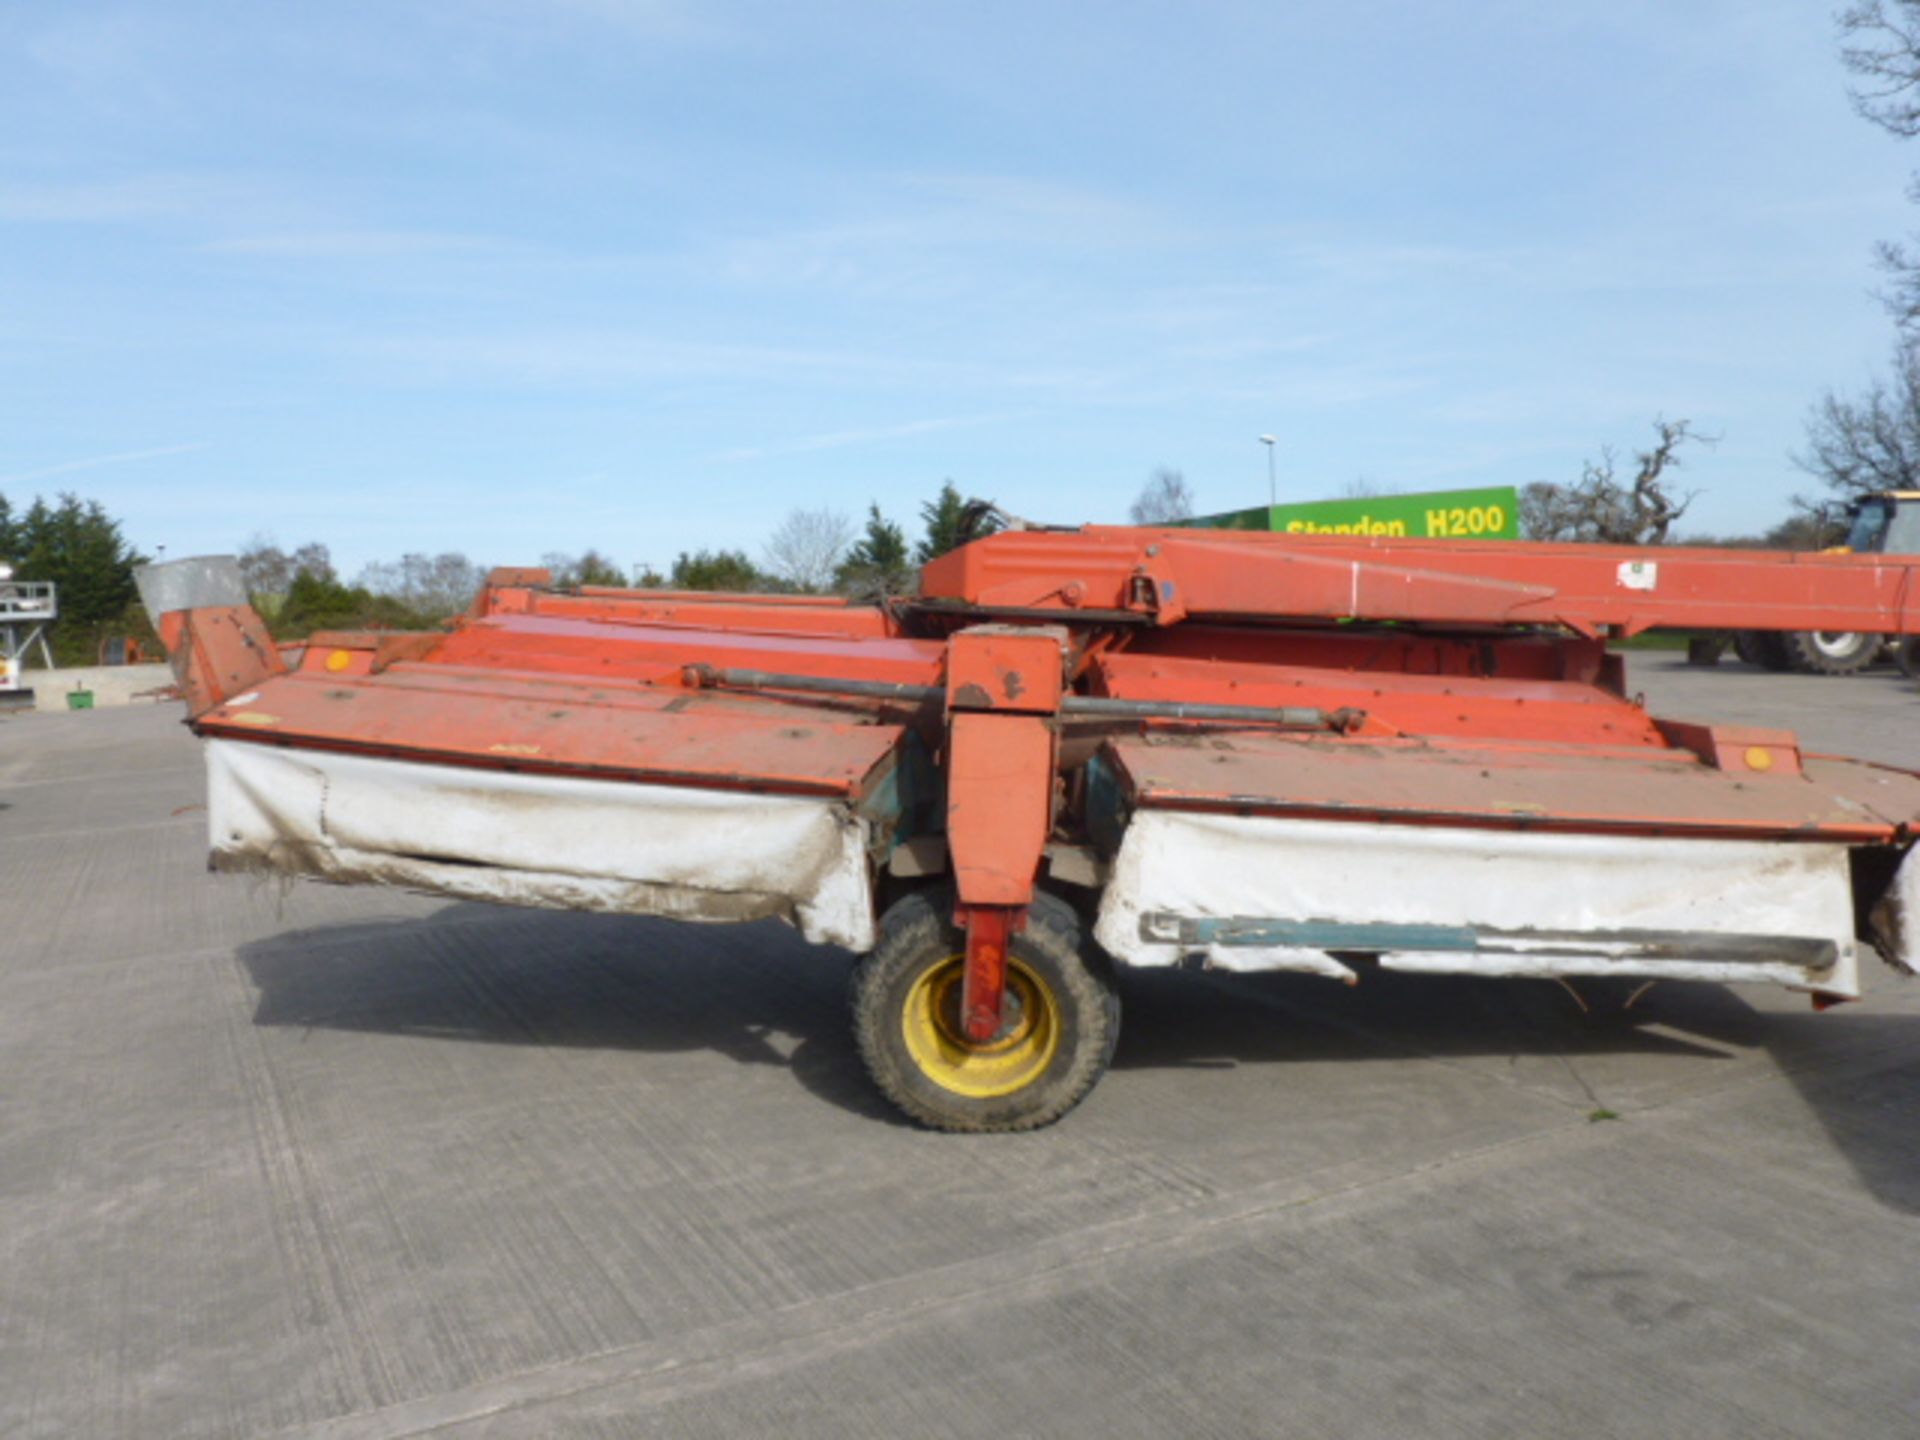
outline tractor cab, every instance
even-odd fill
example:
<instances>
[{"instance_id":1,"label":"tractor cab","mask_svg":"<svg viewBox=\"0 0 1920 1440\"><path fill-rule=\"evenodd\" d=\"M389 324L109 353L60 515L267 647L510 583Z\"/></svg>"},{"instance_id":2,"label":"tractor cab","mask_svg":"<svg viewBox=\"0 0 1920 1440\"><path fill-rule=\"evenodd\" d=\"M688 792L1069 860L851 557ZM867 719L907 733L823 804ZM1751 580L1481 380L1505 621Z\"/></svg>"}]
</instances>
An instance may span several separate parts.
<instances>
[{"instance_id":1,"label":"tractor cab","mask_svg":"<svg viewBox=\"0 0 1920 1440\"><path fill-rule=\"evenodd\" d=\"M1843 549L1855 553L1920 554L1920 491L1886 491L1863 497L1852 508L1849 533Z\"/></svg>"}]
</instances>

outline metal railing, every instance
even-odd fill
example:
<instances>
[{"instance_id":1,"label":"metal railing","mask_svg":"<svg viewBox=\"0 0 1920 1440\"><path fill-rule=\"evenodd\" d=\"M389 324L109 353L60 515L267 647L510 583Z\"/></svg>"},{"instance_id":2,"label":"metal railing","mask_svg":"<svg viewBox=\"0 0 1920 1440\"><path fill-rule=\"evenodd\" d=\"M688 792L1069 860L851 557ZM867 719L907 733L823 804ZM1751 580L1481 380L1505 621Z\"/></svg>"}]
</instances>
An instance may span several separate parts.
<instances>
[{"instance_id":1,"label":"metal railing","mask_svg":"<svg viewBox=\"0 0 1920 1440\"><path fill-rule=\"evenodd\" d=\"M56 617L57 607L54 582L33 582L5 580L0 582L0 621L13 620L50 620Z\"/></svg>"}]
</instances>

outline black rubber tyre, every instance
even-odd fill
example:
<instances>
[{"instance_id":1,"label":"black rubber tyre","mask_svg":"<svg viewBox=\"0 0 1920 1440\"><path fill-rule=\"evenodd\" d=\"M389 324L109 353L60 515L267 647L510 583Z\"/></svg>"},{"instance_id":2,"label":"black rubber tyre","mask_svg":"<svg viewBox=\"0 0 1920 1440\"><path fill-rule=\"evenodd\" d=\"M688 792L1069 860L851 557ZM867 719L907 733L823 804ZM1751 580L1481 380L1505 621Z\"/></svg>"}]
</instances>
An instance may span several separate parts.
<instances>
[{"instance_id":1,"label":"black rubber tyre","mask_svg":"<svg viewBox=\"0 0 1920 1440\"><path fill-rule=\"evenodd\" d=\"M1920 636L1907 636L1892 648L1895 661L1904 676L1911 680L1920 680Z\"/></svg>"},{"instance_id":2,"label":"black rubber tyre","mask_svg":"<svg viewBox=\"0 0 1920 1440\"><path fill-rule=\"evenodd\" d=\"M1785 671L1791 666L1784 641L1784 636L1777 632L1765 631L1741 631L1736 633L1735 642L1736 653L1741 660L1772 672Z\"/></svg>"},{"instance_id":3,"label":"black rubber tyre","mask_svg":"<svg viewBox=\"0 0 1920 1440\"><path fill-rule=\"evenodd\" d=\"M1885 641L1881 635L1861 632L1790 632L1781 636L1791 668L1804 673L1839 676L1853 674L1865 669L1877 659Z\"/></svg>"},{"instance_id":4,"label":"black rubber tyre","mask_svg":"<svg viewBox=\"0 0 1920 1440\"><path fill-rule=\"evenodd\" d=\"M1728 632L1722 632L1690 636L1687 641L1687 665L1694 667L1712 667L1718 664L1724 653L1729 648L1733 638Z\"/></svg>"},{"instance_id":5,"label":"black rubber tyre","mask_svg":"<svg viewBox=\"0 0 1920 1440\"><path fill-rule=\"evenodd\" d=\"M1054 1122L1081 1101L1108 1067L1119 1035L1120 1004L1108 959L1085 935L1074 908L1052 895L1036 894L1025 929L1015 935L1010 948L1005 1024L995 1040L982 1048L964 1040L958 1029L958 989L965 939L952 922L952 893L939 888L912 892L894 903L882 916L878 946L854 968L850 996L856 1044L875 1085L908 1117L931 1128L961 1133L1031 1130Z\"/></svg>"}]
</instances>

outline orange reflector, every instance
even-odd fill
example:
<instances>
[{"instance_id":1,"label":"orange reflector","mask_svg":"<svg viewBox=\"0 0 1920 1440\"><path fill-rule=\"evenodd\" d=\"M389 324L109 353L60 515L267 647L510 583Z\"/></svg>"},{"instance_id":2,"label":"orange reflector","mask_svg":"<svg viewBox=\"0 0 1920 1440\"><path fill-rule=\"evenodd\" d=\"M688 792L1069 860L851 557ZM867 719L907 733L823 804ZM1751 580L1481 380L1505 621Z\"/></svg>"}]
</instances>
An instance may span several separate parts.
<instances>
[{"instance_id":1,"label":"orange reflector","mask_svg":"<svg viewBox=\"0 0 1920 1440\"><path fill-rule=\"evenodd\" d=\"M1774 766L1774 759L1770 750L1764 747L1754 746L1747 749L1745 753L1745 760L1749 769L1761 772L1769 771Z\"/></svg>"},{"instance_id":2,"label":"orange reflector","mask_svg":"<svg viewBox=\"0 0 1920 1440\"><path fill-rule=\"evenodd\" d=\"M352 662L352 652L336 648L326 657L325 666L329 671L337 672L344 671Z\"/></svg>"}]
</instances>

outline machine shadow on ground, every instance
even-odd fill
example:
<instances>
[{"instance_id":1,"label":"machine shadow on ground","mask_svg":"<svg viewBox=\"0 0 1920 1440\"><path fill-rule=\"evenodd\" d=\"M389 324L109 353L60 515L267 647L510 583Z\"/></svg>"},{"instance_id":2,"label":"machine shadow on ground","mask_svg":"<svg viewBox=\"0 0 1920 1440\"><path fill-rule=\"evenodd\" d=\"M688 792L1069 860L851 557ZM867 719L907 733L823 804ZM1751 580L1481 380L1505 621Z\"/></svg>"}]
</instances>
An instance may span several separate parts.
<instances>
[{"instance_id":1,"label":"machine shadow on ground","mask_svg":"<svg viewBox=\"0 0 1920 1440\"><path fill-rule=\"evenodd\" d=\"M238 954L258 994L255 1025L399 1035L437 1041L654 1052L711 1051L741 1064L783 1067L814 1096L867 1119L906 1124L874 1091L853 1048L845 1003L850 954L809 945L780 923L717 927L640 918L524 910L457 902L421 919L322 926L283 933L242 946ZM1580 1085L1582 1058L1648 1056L1703 1068L1678 1084L1707 1083L1748 1051L1760 1050L1792 1080L1836 1147L1883 1204L1920 1214L1920 1159L1905 1138L1920 1109L1920 1065L1879 1072L1867 1083L1823 1078L1818 1059L1832 1054L1835 1024L1846 1025L1848 1052L1867 1054L1911 1043L1920 1017L1861 1012L1832 1016L1757 1008L1732 990L1707 984L1662 984L1627 1006L1634 987L1624 982L1580 982L1578 997L1551 981L1373 974L1351 989L1310 975L1239 976L1137 971L1122 975L1125 1018L1116 1071L1435 1059L1558 1057ZM1614 1098L1601 1083L1588 1091L1598 1112Z\"/></svg>"},{"instance_id":2,"label":"machine shadow on ground","mask_svg":"<svg viewBox=\"0 0 1920 1440\"><path fill-rule=\"evenodd\" d=\"M1150 972L1127 975L1128 1019L1116 1068L1259 1063L1267 1061L1352 1063L1419 1056L1445 1061L1545 1059L1563 1062L1570 1095L1581 1090L1597 1115L1630 1111L1638 1101L1623 1097L1591 1061L1605 1058L1664 1058L1663 1095L1678 1096L1714 1084L1755 1051L1788 1080L1834 1147L1876 1197L1890 1208L1920 1215L1920 1157L1909 1137L1920 1116L1920 1060L1853 1079L1849 1058L1911 1053L1920 1034L1920 1016L1873 1010L1874 997L1823 1015L1789 992L1763 992L1777 1002L1761 1009L1735 989L1708 983L1665 982L1648 988L1627 980L1549 981L1363 972L1362 984L1350 988L1305 975L1201 976Z\"/></svg>"}]
</instances>

